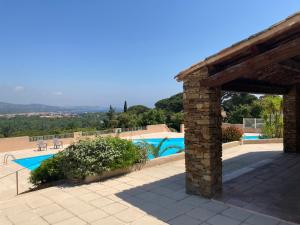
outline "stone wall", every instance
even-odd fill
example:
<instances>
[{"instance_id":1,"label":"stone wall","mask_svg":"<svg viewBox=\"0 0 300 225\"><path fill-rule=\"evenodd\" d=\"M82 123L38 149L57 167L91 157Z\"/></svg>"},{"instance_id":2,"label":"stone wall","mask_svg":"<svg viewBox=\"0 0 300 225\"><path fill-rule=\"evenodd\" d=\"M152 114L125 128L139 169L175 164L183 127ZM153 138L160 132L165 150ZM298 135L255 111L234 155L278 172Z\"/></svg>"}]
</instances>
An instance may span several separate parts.
<instances>
[{"instance_id":1,"label":"stone wall","mask_svg":"<svg viewBox=\"0 0 300 225\"><path fill-rule=\"evenodd\" d=\"M184 109L185 139L186 187L187 193L201 195L208 197L212 197L217 193L221 191L222 185L222 163L221 120L222 122L221 112L220 95L221 93L219 89L208 88L201 86L201 80L207 78L208 72L204 67L202 69L190 74L187 80L184 80L184 90L183 101Z\"/></svg>"},{"instance_id":2,"label":"stone wall","mask_svg":"<svg viewBox=\"0 0 300 225\"><path fill-rule=\"evenodd\" d=\"M284 96L283 101L284 123L284 152L300 152L300 90L299 86L295 86L290 92L289 94L285 95Z\"/></svg>"}]
</instances>

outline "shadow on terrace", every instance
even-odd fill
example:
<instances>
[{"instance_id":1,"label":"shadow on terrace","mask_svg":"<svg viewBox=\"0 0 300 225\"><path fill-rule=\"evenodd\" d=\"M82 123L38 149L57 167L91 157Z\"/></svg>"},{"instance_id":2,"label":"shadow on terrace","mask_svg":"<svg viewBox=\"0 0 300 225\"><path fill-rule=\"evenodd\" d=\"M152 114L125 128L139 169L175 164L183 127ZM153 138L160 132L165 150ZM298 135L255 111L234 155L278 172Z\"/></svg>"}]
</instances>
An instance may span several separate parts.
<instances>
[{"instance_id":1,"label":"shadow on terrace","mask_svg":"<svg viewBox=\"0 0 300 225\"><path fill-rule=\"evenodd\" d=\"M254 152L248 153L229 159L223 161L223 165L224 177L228 177L240 170L247 172L237 177L229 179L224 184L224 190L222 195L216 197L217 201L210 201L202 197L189 195L185 194L185 173L181 173L161 180L136 187L116 194L120 198L159 220L172 224L184 224L189 223L180 219L194 220L195 224L198 222L208 221L217 214L221 214L228 210L228 206L219 201L221 201L268 215L295 222L300 222L300 218L299 214L300 210L300 190L297 185L299 184L300 158L293 155L284 154L280 151L267 152ZM251 214L241 214L241 221L246 221ZM260 160L265 161L265 164L256 164ZM248 172L244 168L251 168ZM242 163L244 167L240 167ZM259 166L252 166L255 164Z\"/></svg>"}]
</instances>

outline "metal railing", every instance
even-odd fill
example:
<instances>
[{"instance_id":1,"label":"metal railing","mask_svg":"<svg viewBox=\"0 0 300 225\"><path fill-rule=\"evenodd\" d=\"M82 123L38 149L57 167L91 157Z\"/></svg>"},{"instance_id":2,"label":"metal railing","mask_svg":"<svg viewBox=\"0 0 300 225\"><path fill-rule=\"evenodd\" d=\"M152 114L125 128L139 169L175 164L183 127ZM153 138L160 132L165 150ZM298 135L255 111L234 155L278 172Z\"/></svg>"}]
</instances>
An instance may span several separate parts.
<instances>
[{"instance_id":1,"label":"metal railing","mask_svg":"<svg viewBox=\"0 0 300 225\"><path fill-rule=\"evenodd\" d=\"M74 133L66 133L64 134L49 135L39 136L35 136L29 137L29 141L32 142L38 141L41 140L51 140L56 138L60 139L67 138L74 138Z\"/></svg>"},{"instance_id":2,"label":"metal railing","mask_svg":"<svg viewBox=\"0 0 300 225\"><path fill-rule=\"evenodd\" d=\"M84 137L89 136L99 136L105 134L113 134L117 133L130 132L142 130L146 130L146 127L135 127L133 128L118 128L103 130L94 131L90 131L82 132L82 136Z\"/></svg>"},{"instance_id":3,"label":"metal railing","mask_svg":"<svg viewBox=\"0 0 300 225\"><path fill-rule=\"evenodd\" d=\"M87 131L81 132L81 134L83 137L90 136L98 136L106 134L113 134L117 133L130 132L142 130L146 130L146 127L144 126L142 127L124 128L116 128L103 130ZM39 136L33 136L29 137L29 141L32 142L34 142L42 140L52 140L56 138L60 139L69 138L74 138L74 133L66 133L64 134L47 135Z\"/></svg>"},{"instance_id":4,"label":"metal railing","mask_svg":"<svg viewBox=\"0 0 300 225\"><path fill-rule=\"evenodd\" d=\"M1 177L0 176L0 180L4 179L5 178L9 178L7 177L15 175L15 183L16 191L16 195L19 195L20 193L20 189L19 180L20 172L28 170L28 169L24 167L24 168L19 169L13 172L7 174ZM12 160L16 160L16 157L14 155L10 154L5 154L4 157L3 163L5 160L4 166L7 165L8 158L11 157L14 159ZM37 164L35 162L34 164L28 165L28 167L35 165ZM23 191L27 191L31 189L29 188L25 190Z\"/></svg>"},{"instance_id":5,"label":"metal railing","mask_svg":"<svg viewBox=\"0 0 300 225\"><path fill-rule=\"evenodd\" d=\"M253 128L255 129L262 128L264 124L264 120L260 118L243 118L243 128Z\"/></svg>"},{"instance_id":6,"label":"metal railing","mask_svg":"<svg viewBox=\"0 0 300 225\"><path fill-rule=\"evenodd\" d=\"M11 157L14 159L12 160L16 160L15 156L11 154L5 154L4 157L3 161L3 165L7 165L8 158Z\"/></svg>"}]
</instances>

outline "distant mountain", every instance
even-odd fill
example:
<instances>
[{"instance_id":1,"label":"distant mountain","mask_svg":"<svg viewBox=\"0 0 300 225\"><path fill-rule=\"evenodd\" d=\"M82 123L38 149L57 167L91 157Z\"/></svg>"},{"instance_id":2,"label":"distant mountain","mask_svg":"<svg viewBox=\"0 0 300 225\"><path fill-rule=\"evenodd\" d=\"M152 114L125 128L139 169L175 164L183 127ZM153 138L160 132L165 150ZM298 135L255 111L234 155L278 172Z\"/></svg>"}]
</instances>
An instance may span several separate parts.
<instances>
[{"instance_id":1,"label":"distant mountain","mask_svg":"<svg viewBox=\"0 0 300 225\"><path fill-rule=\"evenodd\" d=\"M71 112L75 113L94 112L100 112L107 111L107 108L102 107L90 106L76 106L68 107L52 106L41 104L15 104L3 102L0 102L0 114L13 114L24 113L45 112Z\"/></svg>"}]
</instances>

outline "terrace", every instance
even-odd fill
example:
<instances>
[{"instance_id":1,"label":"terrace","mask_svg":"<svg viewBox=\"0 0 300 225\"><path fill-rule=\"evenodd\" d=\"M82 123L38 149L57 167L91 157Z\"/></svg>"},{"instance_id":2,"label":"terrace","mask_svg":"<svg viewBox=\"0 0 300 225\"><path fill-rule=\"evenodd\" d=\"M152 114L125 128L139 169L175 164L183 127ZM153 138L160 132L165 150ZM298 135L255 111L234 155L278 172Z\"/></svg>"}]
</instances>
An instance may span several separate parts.
<instances>
[{"instance_id":1,"label":"terrace","mask_svg":"<svg viewBox=\"0 0 300 225\"><path fill-rule=\"evenodd\" d=\"M185 171L184 160L179 160L138 171L119 177L100 182L75 186L65 184L23 194L0 202L0 224L76 224L150 224L209 224L213 225L224 224L234 225L239 224L289 224L286 220L260 214L246 208L233 206L235 199L218 200L211 200L198 196L186 194L185 189ZM281 152L282 144L260 144L256 145L242 145L224 150L224 179L237 185L236 179L240 179L246 171L254 171L261 166L281 159L283 155ZM236 186L236 190L243 190L242 187ZM256 187L259 187L257 182Z\"/></svg>"}]
</instances>

